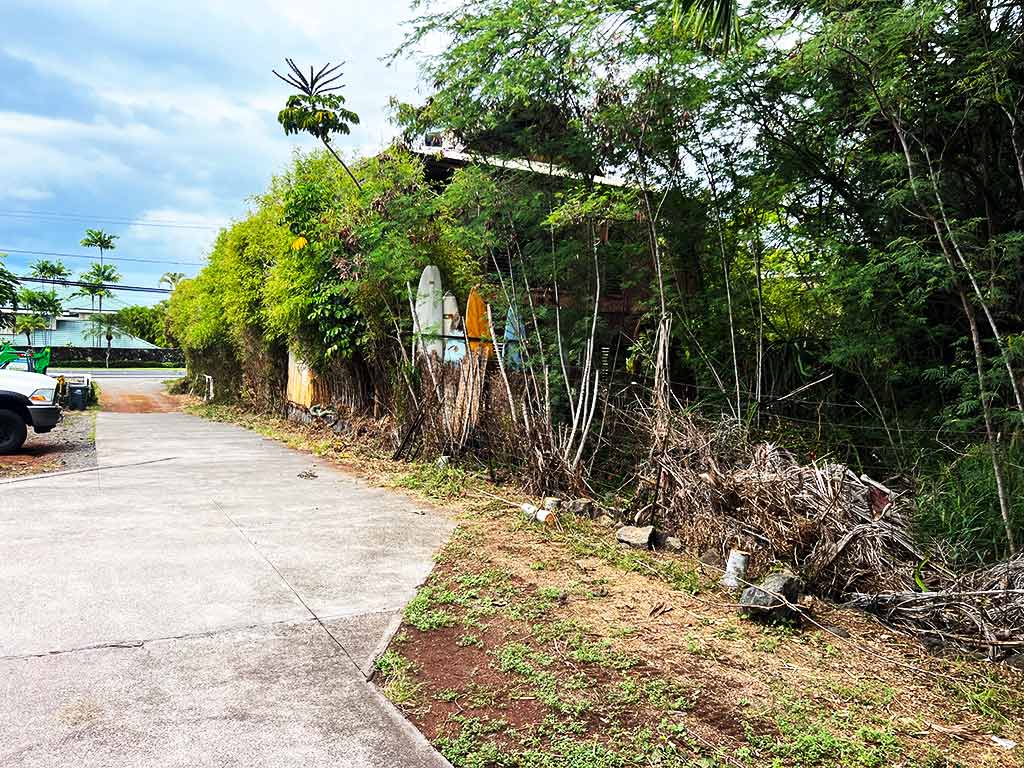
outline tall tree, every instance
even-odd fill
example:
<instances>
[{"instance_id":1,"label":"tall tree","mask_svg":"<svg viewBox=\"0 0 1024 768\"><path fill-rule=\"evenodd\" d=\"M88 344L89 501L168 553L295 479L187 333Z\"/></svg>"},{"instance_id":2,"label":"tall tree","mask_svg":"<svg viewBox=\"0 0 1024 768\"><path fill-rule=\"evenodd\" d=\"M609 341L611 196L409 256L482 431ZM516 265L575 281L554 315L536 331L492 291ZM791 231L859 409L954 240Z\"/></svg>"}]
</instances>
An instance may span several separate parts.
<instances>
[{"instance_id":1,"label":"tall tree","mask_svg":"<svg viewBox=\"0 0 1024 768\"><path fill-rule=\"evenodd\" d=\"M45 321L45 327L38 330L46 330L49 337L49 328L52 322L62 311L62 303L54 291L36 290L28 288L22 288L18 291L17 300L19 307L29 310L32 315L40 317Z\"/></svg>"},{"instance_id":2,"label":"tall tree","mask_svg":"<svg viewBox=\"0 0 1024 768\"><path fill-rule=\"evenodd\" d=\"M122 338L126 334L116 313L95 313L89 317L89 335L98 340L106 339L106 350L105 365L109 369L112 341L116 338Z\"/></svg>"},{"instance_id":3,"label":"tall tree","mask_svg":"<svg viewBox=\"0 0 1024 768\"><path fill-rule=\"evenodd\" d=\"M112 296L111 290L104 286L120 282L121 276L116 267L108 264L94 263L91 267L80 275L81 282L88 284L82 288L80 295L88 295L93 299L99 298L99 312L103 311L103 298Z\"/></svg>"},{"instance_id":4,"label":"tall tree","mask_svg":"<svg viewBox=\"0 0 1024 768\"><path fill-rule=\"evenodd\" d=\"M71 276L71 272L61 260L53 261L45 259L40 259L30 264L30 272L32 276L48 280L65 281ZM50 295L53 300L57 302L57 292L56 285L51 284ZM62 308L58 302L54 316L60 313Z\"/></svg>"},{"instance_id":5,"label":"tall tree","mask_svg":"<svg viewBox=\"0 0 1024 768\"><path fill-rule=\"evenodd\" d=\"M6 254L0 253L0 326L9 327L13 324L13 310L17 301L17 277L3 266Z\"/></svg>"},{"instance_id":6,"label":"tall tree","mask_svg":"<svg viewBox=\"0 0 1024 768\"><path fill-rule=\"evenodd\" d=\"M45 318L37 314L20 314L16 316L14 324L14 330L15 334L24 334L27 342L27 347L31 350L33 346L33 333L48 328L48 323Z\"/></svg>"},{"instance_id":7,"label":"tall tree","mask_svg":"<svg viewBox=\"0 0 1024 768\"><path fill-rule=\"evenodd\" d=\"M181 272L166 272L158 279L158 285L166 284L173 291L181 281L185 278L185 274Z\"/></svg>"},{"instance_id":8,"label":"tall tree","mask_svg":"<svg viewBox=\"0 0 1024 768\"><path fill-rule=\"evenodd\" d=\"M167 346L167 341L165 333L165 323L167 302L161 302L153 306L131 305L118 310L116 314L120 328L131 335L162 347Z\"/></svg>"},{"instance_id":9,"label":"tall tree","mask_svg":"<svg viewBox=\"0 0 1024 768\"><path fill-rule=\"evenodd\" d=\"M87 229L84 237L80 242L81 246L98 248L100 253L100 265L103 265L103 260L105 251L112 250L116 247L115 242L120 236L95 229Z\"/></svg>"},{"instance_id":10,"label":"tall tree","mask_svg":"<svg viewBox=\"0 0 1024 768\"><path fill-rule=\"evenodd\" d=\"M60 260L52 261L45 259L40 259L30 264L30 274L35 277L54 280L64 280L70 277L71 272Z\"/></svg>"},{"instance_id":11,"label":"tall tree","mask_svg":"<svg viewBox=\"0 0 1024 768\"><path fill-rule=\"evenodd\" d=\"M348 135L351 131L350 125L359 123L359 115L344 107L345 98L337 91L344 87L339 81L343 74L339 70L342 64L331 66L329 62L316 72L311 66L308 77L298 68L292 59L285 58L291 72L283 75L274 70L274 74L281 80L297 89L299 93L288 97L285 108L278 114L278 121L288 135L306 132L320 140L342 166L358 189L362 189L361 184L330 143L333 134Z\"/></svg>"}]
</instances>

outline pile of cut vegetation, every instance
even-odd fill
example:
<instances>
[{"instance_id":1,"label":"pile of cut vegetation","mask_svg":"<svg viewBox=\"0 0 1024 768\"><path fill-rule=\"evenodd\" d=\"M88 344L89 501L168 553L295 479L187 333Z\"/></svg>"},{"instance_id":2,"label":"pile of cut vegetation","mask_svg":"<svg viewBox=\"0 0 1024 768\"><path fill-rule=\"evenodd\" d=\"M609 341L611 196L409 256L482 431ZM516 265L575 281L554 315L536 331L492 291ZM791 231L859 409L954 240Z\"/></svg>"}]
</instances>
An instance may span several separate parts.
<instances>
[{"instance_id":1,"label":"pile of cut vegetation","mask_svg":"<svg viewBox=\"0 0 1024 768\"><path fill-rule=\"evenodd\" d=\"M939 554L920 549L910 527L914 503L912 493L896 491L842 464L826 462L801 463L793 454L769 442L754 443L732 422L710 423L685 413L675 413L667 420L661 445L641 479L645 505L639 514L652 515L659 526L679 537L694 551L741 549L750 553L752 579L781 562L797 567L808 589L819 595L847 600L876 612L902 628L966 647L984 648L996 656L1024 647L1024 559L1019 558L965 575L956 575Z\"/></svg>"}]
</instances>

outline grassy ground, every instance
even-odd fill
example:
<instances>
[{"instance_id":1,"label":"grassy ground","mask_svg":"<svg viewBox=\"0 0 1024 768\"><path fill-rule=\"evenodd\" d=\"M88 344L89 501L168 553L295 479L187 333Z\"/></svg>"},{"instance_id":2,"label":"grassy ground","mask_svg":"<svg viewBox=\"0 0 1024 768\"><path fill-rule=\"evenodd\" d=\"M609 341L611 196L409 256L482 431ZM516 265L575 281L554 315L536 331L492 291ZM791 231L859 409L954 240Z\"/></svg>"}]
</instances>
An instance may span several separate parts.
<instances>
[{"instance_id":1,"label":"grassy ground","mask_svg":"<svg viewBox=\"0 0 1024 768\"><path fill-rule=\"evenodd\" d=\"M760 626L737 617L733 595L717 588L714 574L690 558L618 548L610 531L588 520L563 516L558 526L544 529L528 522L491 494L508 495L467 470L426 464L391 464L371 438L353 441L230 409L203 406L196 411L210 418L235 421L288 444L338 462L378 481L455 510L461 526L439 555L434 572L407 608L402 627L377 665L376 682L456 767L519 766L530 768L614 768L630 766L852 766L1020 766L1023 747L1004 749L999 738L1024 743L1024 702L1020 674L1003 666L953 655L935 656L864 615L814 600L808 607L819 625L800 628Z\"/></svg>"}]
</instances>

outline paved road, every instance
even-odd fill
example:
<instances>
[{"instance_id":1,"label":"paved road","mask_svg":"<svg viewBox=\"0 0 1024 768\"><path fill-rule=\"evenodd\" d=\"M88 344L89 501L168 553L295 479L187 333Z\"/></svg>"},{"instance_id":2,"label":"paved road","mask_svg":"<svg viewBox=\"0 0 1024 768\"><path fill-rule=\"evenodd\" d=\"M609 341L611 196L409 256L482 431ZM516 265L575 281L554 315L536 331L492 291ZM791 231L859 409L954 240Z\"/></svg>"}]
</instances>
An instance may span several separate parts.
<instances>
[{"instance_id":1,"label":"paved road","mask_svg":"<svg viewBox=\"0 0 1024 768\"><path fill-rule=\"evenodd\" d=\"M0 483L0 766L78 767L236 766L276 768L334 766L440 766L447 765L366 680L405 603L429 571L433 553L452 528L445 519L247 431L177 413L99 413L96 429L100 470Z\"/></svg>"},{"instance_id":2,"label":"paved road","mask_svg":"<svg viewBox=\"0 0 1024 768\"><path fill-rule=\"evenodd\" d=\"M92 369L85 369L52 367L46 372L51 376L80 374L87 373L97 379L153 379L159 381L183 377L186 373L185 369L151 368L129 369L117 370L100 368Z\"/></svg>"}]
</instances>

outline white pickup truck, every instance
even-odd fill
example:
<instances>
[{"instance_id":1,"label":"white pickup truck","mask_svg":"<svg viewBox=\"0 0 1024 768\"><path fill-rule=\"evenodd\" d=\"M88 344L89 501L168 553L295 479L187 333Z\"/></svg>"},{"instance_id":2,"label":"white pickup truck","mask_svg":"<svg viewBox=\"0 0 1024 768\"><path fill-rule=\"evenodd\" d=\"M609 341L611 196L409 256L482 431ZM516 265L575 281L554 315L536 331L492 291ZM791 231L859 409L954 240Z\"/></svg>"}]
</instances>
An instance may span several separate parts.
<instances>
[{"instance_id":1,"label":"white pickup truck","mask_svg":"<svg viewBox=\"0 0 1024 768\"><path fill-rule=\"evenodd\" d=\"M50 432L62 419L61 409L55 402L56 380L42 374L0 369L0 455L14 453L20 450L26 439L29 425L37 433Z\"/></svg>"}]
</instances>

